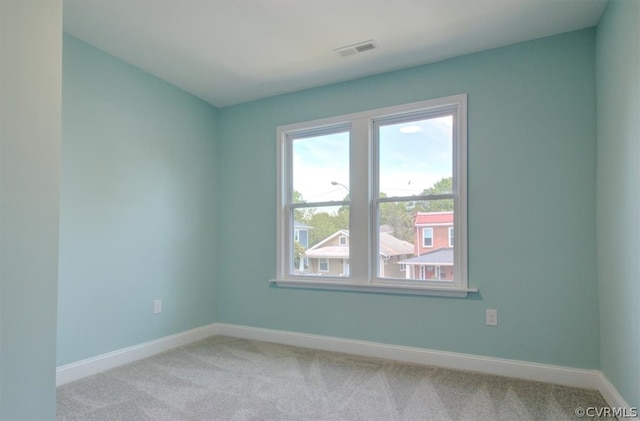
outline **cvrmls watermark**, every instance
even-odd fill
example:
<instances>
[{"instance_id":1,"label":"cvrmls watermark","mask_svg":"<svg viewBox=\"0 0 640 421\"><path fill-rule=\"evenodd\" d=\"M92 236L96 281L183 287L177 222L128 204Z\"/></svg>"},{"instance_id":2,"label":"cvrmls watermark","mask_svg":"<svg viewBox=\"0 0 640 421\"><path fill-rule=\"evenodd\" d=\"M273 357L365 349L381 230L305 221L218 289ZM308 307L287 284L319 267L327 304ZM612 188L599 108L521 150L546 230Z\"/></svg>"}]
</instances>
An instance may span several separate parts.
<instances>
[{"instance_id":1,"label":"cvrmls watermark","mask_svg":"<svg viewBox=\"0 0 640 421\"><path fill-rule=\"evenodd\" d=\"M636 407L627 408L625 407L589 407L585 408L579 407L575 409L575 415L580 418L586 417L589 418L593 418L597 417L602 418L634 418L638 416L638 412Z\"/></svg>"}]
</instances>

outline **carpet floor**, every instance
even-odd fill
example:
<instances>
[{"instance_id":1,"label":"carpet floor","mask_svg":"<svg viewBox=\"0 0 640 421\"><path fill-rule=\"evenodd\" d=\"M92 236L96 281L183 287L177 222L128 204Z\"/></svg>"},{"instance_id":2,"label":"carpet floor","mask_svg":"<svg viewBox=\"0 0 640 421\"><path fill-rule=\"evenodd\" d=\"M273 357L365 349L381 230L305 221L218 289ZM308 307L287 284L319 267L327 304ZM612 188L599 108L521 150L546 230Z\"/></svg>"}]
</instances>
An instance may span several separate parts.
<instances>
[{"instance_id":1,"label":"carpet floor","mask_svg":"<svg viewBox=\"0 0 640 421\"><path fill-rule=\"evenodd\" d=\"M417 365L221 336L216 336L189 345L58 387L57 392L57 420L121 420L125 421L164 420L450 420L576 420L575 408L604 407L606 403L597 391L581 389L428 366Z\"/></svg>"}]
</instances>

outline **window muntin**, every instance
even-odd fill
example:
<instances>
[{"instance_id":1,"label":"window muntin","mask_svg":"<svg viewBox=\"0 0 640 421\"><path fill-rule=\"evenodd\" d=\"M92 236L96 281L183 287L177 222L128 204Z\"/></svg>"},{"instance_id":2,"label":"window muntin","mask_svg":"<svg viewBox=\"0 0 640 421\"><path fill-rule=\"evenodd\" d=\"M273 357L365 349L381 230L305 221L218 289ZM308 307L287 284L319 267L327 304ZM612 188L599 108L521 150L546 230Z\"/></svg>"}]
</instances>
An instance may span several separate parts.
<instances>
[{"instance_id":1,"label":"window muntin","mask_svg":"<svg viewBox=\"0 0 640 421\"><path fill-rule=\"evenodd\" d=\"M422 229L423 235L423 247L429 247L429 248L433 247L433 228L424 228Z\"/></svg>"},{"instance_id":2,"label":"window muntin","mask_svg":"<svg viewBox=\"0 0 640 421\"><path fill-rule=\"evenodd\" d=\"M279 149L278 156L279 179L278 188L278 285L323 287L388 292L400 291L410 293L465 296L468 290L466 270L466 95L451 97L286 126L278 128ZM291 220L307 208L325 208L321 213L340 212L349 220L348 226L338 227L347 232L349 253L346 259L338 259L335 263L349 268L338 275L328 274L318 277L292 270ZM454 222L434 227L433 246L439 245L437 230L445 230L442 239L445 248L454 255L455 267L431 261L428 265L414 265L403 255L384 255L382 244L386 243L385 237L392 234L384 222L384 213L394 206L404 206L412 218L415 204L425 205L424 212L440 212L443 206L454 216ZM348 168L340 172L317 172L316 183L319 179L335 188L343 197L329 197L327 192L316 189L317 198L297 197L294 202L294 179L303 172L302 160L295 161L294 144L315 146L309 142L316 137L344 132L349 144ZM422 137L415 149L423 160L422 167L431 168L430 184L426 186L424 174L415 166L402 177L394 176L392 164L386 157L394 154L408 157L407 145L397 148L390 137L385 141L384 130L407 128L403 134L418 140L420 134L413 125L420 126L422 131L448 133L448 140ZM413 225L412 230L414 250L422 245L421 228ZM456 247L448 247L451 240L448 229L454 224L456 228ZM380 268L388 268L390 261L398 266L397 274L382 273ZM421 272L427 278L426 266L433 266L435 274L426 279L420 279ZM316 228L305 222L311 235ZM407 179L406 174L415 177L415 185ZM309 254L317 244L309 242ZM328 144L316 139L317 145ZM380 159L383 150L385 158Z\"/></svg>"}]
</instances>

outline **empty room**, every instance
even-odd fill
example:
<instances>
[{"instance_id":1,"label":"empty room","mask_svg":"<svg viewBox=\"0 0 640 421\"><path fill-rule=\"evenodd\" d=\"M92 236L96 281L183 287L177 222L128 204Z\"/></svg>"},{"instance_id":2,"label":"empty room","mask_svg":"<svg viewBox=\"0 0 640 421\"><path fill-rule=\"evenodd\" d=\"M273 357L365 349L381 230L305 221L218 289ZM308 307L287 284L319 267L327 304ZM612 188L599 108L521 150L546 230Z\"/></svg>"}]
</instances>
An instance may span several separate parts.
<instances>
[{"instance_id":1,"label":"empty room","mask_svg":"<svg viewBox=\"0 0 640 421\"><path fill-rule=\"evenodd\" d=\"M1 131L0 184L0 420L215 420L240 419L342 420L346 419L411 420L636 418L640 399L640 106L640 0L395 1L177 1L0 1Z\"/></svg>"}]
</instances>

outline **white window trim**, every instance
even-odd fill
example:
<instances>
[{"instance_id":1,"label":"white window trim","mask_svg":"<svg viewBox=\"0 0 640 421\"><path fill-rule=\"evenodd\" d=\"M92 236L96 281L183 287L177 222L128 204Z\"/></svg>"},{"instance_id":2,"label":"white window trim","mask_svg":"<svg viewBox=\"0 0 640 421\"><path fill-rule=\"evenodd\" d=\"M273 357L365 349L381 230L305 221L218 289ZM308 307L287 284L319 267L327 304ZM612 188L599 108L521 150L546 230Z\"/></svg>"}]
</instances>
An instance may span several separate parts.
<instances>
[{"instance_id":1,"label":"white window trim","mask_svg":"<svg viewBox=\"0 0 640 421\"><path fill-rule=\"evenodd\" d=\"M277 180L277 278L270 281L282 287L341 290L389 293L465 297L470 292L477 292L477 288L469 288L467 272L467 208L466 197L467 171L467 100L466 93L448 97L402 105L278 127L277 132L278 149L277 158L278 175ZM415 281L403 279L381 279L376 277L377 252L373 243L377 236L377 223L372 216L372 202L374 195L372 171L373 138L372 133L373 121L402 114L433 111L437 113L446 108L452 110L456 119L454 126L454 184L457 245L454 252L455 266L455 281L451 283ZM338 126L351 126L350 157L350 185L367 187L351 189L348 203L350 207L350 277L323 276L320 280L317 276L294 275L290 267L291 263L288 257L292 255L292 210L289 206L290 200L292 170L288 156L292 153L288 136L325 130L329 131ZM344 202L334 202L339 205Z\"/></svg>"},{"instance_id":2,"label":"white window trim","mask_svg":"<svg viewBox=\"0 0 640 421\"><path fill-rule=\"evenodd\" d=\"M422 228L422 247L425 248L433 248L434 238L434 231L432 227L426 227ZM430 240L431 238L431 243L430 245L424 244L427 242L425 241L428 237L424 234L428 231L432 232L431 233Z\"/></svg>"},{"instance_id":3,"label":"white window trim","mask_svg":"<svg viewBox=\"0 0 640 421\"><path fill-rule=\"evenodd\" d=\"M318 258L318 272L320 272L325 273L330 272L330 259L326 258ZM326 270L322 270L321 267L323 259L326 263L327 268Z\"/></svg>"},{"instance_id":4,"label":"white window trim","mask_svg":"<svg viewBox=\"0 0 640 421\"><path fill-rule=\"evenodd\" d=\"M343 235L340 235L338 238L338 243L340 246L344 246L348 245L348 243L347 236Z\"/></svg>"},{"instance_id":5,"label":"white window trim","mask_svg":"<svg viewBox=\"0 0 640 421\"><path fill-rule=\"evenodd\" d=\"M448 227L448 239L449 247L454 247L455 238L454 236L454 241L452 241L452 236L451 234L454 229L454 227ZM455 236L455 231L454 234Z\"/></svg>"}]
</instances>

